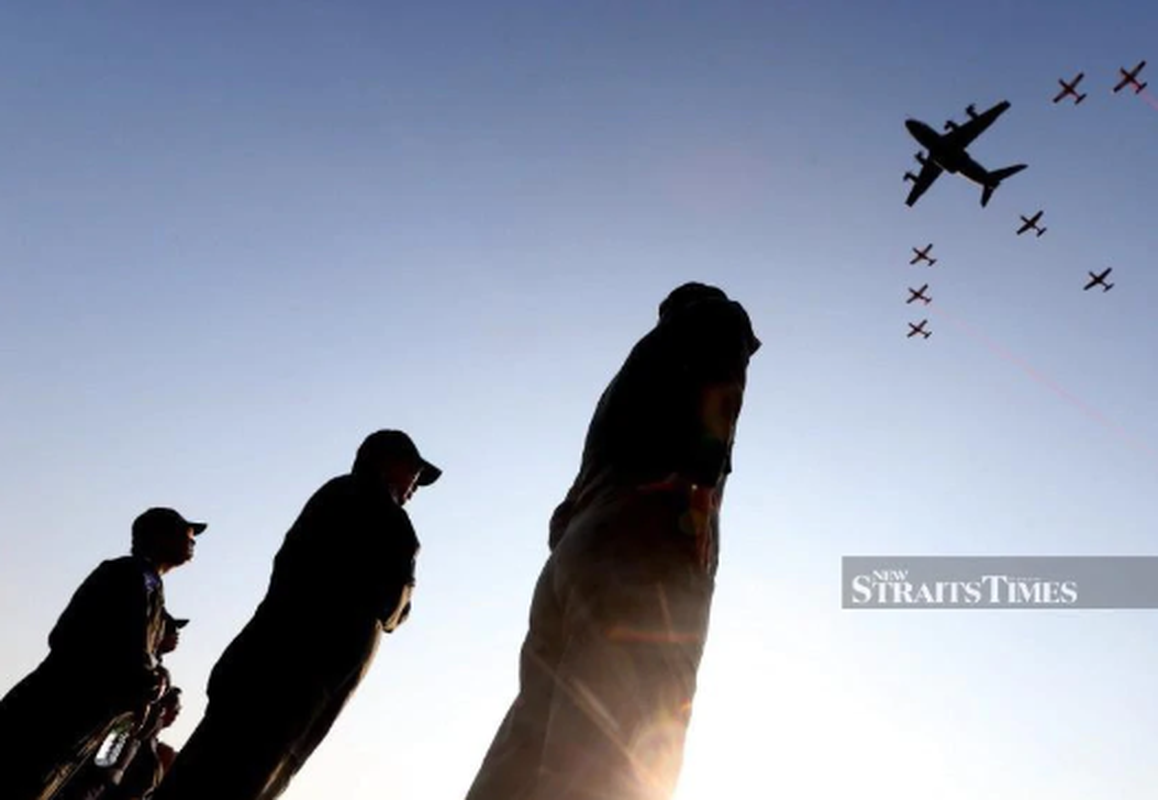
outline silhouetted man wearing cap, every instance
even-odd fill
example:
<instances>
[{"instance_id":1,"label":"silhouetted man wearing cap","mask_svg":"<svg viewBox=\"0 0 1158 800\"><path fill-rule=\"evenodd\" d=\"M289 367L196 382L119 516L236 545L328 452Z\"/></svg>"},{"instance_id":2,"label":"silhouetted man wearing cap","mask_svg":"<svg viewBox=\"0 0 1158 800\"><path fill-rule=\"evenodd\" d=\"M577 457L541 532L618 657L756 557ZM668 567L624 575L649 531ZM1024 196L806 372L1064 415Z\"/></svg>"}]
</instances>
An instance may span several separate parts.
<instances>
[{"instance_id":1,"label":"silhouetted man wearing cap","mask_svg":"<svg viewBox=\"0 0 1158 800\"><path fill-rule=\"evenodd\" d=\"M351 473L330 480L311 497L289 531L275 560L267 594L248 624L223 653L209 677L207 714L182 749L154 797L158 800L266 800L279 796L325 735L369 667L382 632L393 632L408 616L419 542L403 507L418 487L433 484L442 473L422 457L408 436L400 431L382 430L368 436L358 450Z\"/></svg>"},{"instance_id":2,"label":"silhouetted man wearing cap","mask_svg":"<svg viewBox=\"0 0 1158 800\"><path fill-rule=\"evenodd\" d=\"M744 309L718 288L691 282L675 289L659 307L659 323L635 347L600 399L588 429L579 475L550 521L550 555L536 584L520 664L520 690L491 744L467 800L655 800L671 797L681 768L684 740L709 620L718 555L718 517L751 356L760 346Z\"/></svg>"},{"instance_id":3,"label":"silhouetted man wearing cap","mask_svg":"<svg viewBox=\"0 0 1158 800\"><path fill-rule=\"evenodd\" d=\"M51 796L91 754L115 722L142 710L166 689L167 677L157 652L164 632L162 574L192 559L195 538L207 525L188 521L172 508L150 508L133 522L131 555L102 562L79 587L49 635L50 652L43 662L0 701L0 750L5 764L0 780L0 795L7 800L29 800Z\"/></svg>"},{"instance_id":4,"label":"silhouetted man wearing cap","mask_svg":"<svg viewBox=\"0 0 1158 800\"><path fill-rule=\"evenodd\" d=\"M93 756L80 768L54 800L139 800L152 792L175 755L175 751L157 738L161 730L171 725L179 713L181 689L171 685L170 677L167 673L163 691L158 700L136 715L122 719L108 731L104 739L94 750ZM162 633L157 648L157 661L163 663L163 657L177 649L181 630L190 620L174 618L167 609L162 609ZM97 764L96 757L108 742L110 751L115 751L111 763Z\"/></svg>"},{"instance_id":5,"label":"silhouetted man wearing cap","mask_svg":"<svg viewBox=\"0 0 1158 800\"><path fill-rule=\"evenodd\" d=\"M157 650L158 660L163 662L163 657L175 651L180 643L180 631L191 621L186 618L176 618L166 609L162 609L162 631Z\"/></svg>"}]
</instances>

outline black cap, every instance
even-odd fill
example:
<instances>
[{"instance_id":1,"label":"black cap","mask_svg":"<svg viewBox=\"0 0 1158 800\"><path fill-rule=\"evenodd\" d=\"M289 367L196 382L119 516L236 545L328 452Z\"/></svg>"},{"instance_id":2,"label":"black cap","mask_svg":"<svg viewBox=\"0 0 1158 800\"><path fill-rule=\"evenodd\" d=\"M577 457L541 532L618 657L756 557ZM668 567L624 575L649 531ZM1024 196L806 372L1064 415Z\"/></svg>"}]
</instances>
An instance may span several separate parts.
<instances>
[{"instance_id":1,"label":"black cap","mask_svg":"<svg viewBox=\"0 0 1158 800\"><path fill-rule=\"evenodd\" d=\"M368 435L358 449L353 466L353 473L361 472L390 460L404 460L419 466L419 474L416 482L418 486L427 486L435 482L441 476L442 471L422 457L411 439L406 433L396 430L380 430Z\"/></svg>"},{"instance_id":2,"label":"black cap","mask_svg":"<svg viewBox=\"0 0 1158 800\"><path fill-rule=\"evenodd\" d=\"M162 613L165 621L167 625L170 625L176 629L180 629L186 626L190 620L186 618L175 618L169 613L167 609L164 609Z\"/></svg>"},{"instance_id":3,"label":"black cap","mask_svg":"<svg viewBox=\"0 0 1158 800\"><path fill-rule=\"evenodd\" d=\"M726 293L717 287L697 282L688 282L671 291L659 306L659 315L662 320L675 312L686 308L696 303L707 300L728 301Z\"/></svg>"},{"instance_id":4,"label":"black cap","mask_svg":"<svg viewBox=\"0 0 1158 800\"><path fill-rule=\"evenodd\" d=\"M750 318L739 302L729 299L724 291L714 286L697 282L688 282L672 290L659 306L659 319L661 324L700 310L713 309L712 315L719 323L734 326L738 324L750 355L755 354L763 345L752 329Z\"/></svg>"},{"instance_id":5,"label":"black cap","mask_svg":"<svg viewBox=\"0 0 1158 800\"><path fill-rule=\"evenodd\" d=\"M145 511L134 520L132 527L133 542L144 540L160 534L166 534L178 531L183 532L191 527L195 536L201 533L208 527L206 523L189 521L172 508L154 507Z\"/></svg>"}]
</instances>

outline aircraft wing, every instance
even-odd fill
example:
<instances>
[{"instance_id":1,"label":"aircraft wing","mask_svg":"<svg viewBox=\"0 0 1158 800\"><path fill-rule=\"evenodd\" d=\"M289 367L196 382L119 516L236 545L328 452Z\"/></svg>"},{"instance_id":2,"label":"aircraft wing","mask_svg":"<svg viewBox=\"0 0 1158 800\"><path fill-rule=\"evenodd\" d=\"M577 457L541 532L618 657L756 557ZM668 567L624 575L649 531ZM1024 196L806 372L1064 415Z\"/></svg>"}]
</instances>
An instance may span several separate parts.
<instances>
[{"instance_id":1,"label":"aircraft wing","mask_svg":"<svg viewBox=\"0 0 1158 800\"><path fill-rule=\"evenodd\" d=\"M946 146L965 149L1003 113L1010 107L1009 101L1002 101L974 118L971 118L943 136L943 141Z\"/></svg>"},{"instance_id":2,"label":"aircraft wing","mask_svg":"<svg viewBox=\"0 0 1158 800\"><path fill-rule=\"evenodd\" d=\"M1056 103L1061 101L1069 92L1068 88L1064 88L1056 94L1052 102Z\"/></svg>"},{"instance_id":3,"label":"aircraft wing","mask_svg":"<svg viewBox=\"0 0 1158 800\"><path fill-rule=\"evenodd\" d=\"M1091 288L1098 283L1098 278L1091 278L1083 288L1087 290Z\"/></svg>"},{"instance_id":4,"label":"aircraft wing","mask_svg":"<svg viewBox=\"0 0 1158 800\"><path fill-rule=\"evenodd\" d=\"M905 202L909 207L913 206L916 202L927 190L943 171L941 167L937 166L930 158L923 165Z\"/></svg>"},{"instance_id":5,"label":"aircraft wing","mask_svg":"<svg viewBox=\"0 0 1158 800\"><path fill-rule=\"evenodd\" d=\"M1018 236L1033 227L1034 221L1030 220L1022 224L1020 228L1017 231Z\"/></svg>"},{"instance_id":6,"label":"aircraft wing","mask_svg":"<svg viewBox=\"0 0 1158 800\"><path fill-rule=\"evenodd\" d=\"M1124 68L1119 69L1123 76L1117 85L1113 89L1114 92L1118 92L1128 84L1136 83L1138 74L1145 65L1145 60L1143 60L1131 71L1127 72Z\"/></svg>"}]
</instances>

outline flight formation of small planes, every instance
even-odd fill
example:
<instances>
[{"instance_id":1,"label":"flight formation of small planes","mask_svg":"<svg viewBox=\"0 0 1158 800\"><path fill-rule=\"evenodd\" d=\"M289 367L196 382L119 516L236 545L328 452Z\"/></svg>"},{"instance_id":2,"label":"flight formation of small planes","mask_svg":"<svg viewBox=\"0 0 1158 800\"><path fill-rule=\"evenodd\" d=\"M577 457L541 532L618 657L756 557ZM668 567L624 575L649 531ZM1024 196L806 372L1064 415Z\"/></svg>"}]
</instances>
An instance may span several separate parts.
<instances>
[{"instance_id":1,"label":"flight formation of small planes","mask_svg":"<svg viewBox=\"0 0 1158 800\"><path fill-rule=\"evenodd\" d=\"M996 188L1006 179L1026 168L1027 164L1018 164L995 170L988 170L979 164L968 154L967 147L1012 105L1007 101L1002 101L980 114L972 104L966 107L967 121L959 124L952 120L945 122L944 133L939 133L926 123L913 119L906 120L905 125L911 136L927 151L927 155L919 152L915 156L922 169L916 174L906 171L903 179L913 185L904 203L911 208L942 173L957 174L981 187L981 207L987 206ZM1131 70L1119 68L1120 78L1111 91L1116 94L1128 86L1138 95L1149 85L1137 79L1147 62L1143 59ZM1075 106L1087 97L1077 89L1084 77L1084 72L1079 72L1071 81L1057 80L1062 88L1051 101L1056 104L1068 97L1073 97ZM1033 230L1039 238L1048 229L1038 224L1044 212L1039 210L1031 216L1020 215L1021 224L1016 230L1017 236ZM1115 286L1105 280L1113 269L1109 267L1100 273L1089 272L1090 279L1084 286L1084 291L1100 285L1104 293ZM912 248L914 255L909 265L924 263L931 267L937 263L937 259L929 255L934 244L930 243L923 248ZM910 295L905 304L919 301L927 305L933 300L927 293L930 284L926 283L917 289L908 287ZM928 319L923 319L918 323L910 322L907 338L918 336L928 339L933 332L927 329Z\"/></svg>"}]
</instances>

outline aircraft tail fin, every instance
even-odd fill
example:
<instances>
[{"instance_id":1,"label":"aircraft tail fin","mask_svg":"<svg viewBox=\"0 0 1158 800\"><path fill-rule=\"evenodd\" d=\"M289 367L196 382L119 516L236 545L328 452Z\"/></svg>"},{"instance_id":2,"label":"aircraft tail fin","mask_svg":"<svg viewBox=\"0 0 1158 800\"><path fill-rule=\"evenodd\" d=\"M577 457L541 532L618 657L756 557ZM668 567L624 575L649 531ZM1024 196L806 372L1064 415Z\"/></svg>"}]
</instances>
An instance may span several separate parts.
<instances>
[{"instance_id":1,"label":"aircraft tail fin","mask_svg":"<svg viewBox=\"0 0 1158 800\"><path fill-rule=\"evenodd\" d=\"M988 180L983 189L981 203L983 207L987 205L994 191L1003 180L1017 173L1026 168L1027 164L1019 164L990 172L988 176Z\"/></svg>"}]
</instances>

